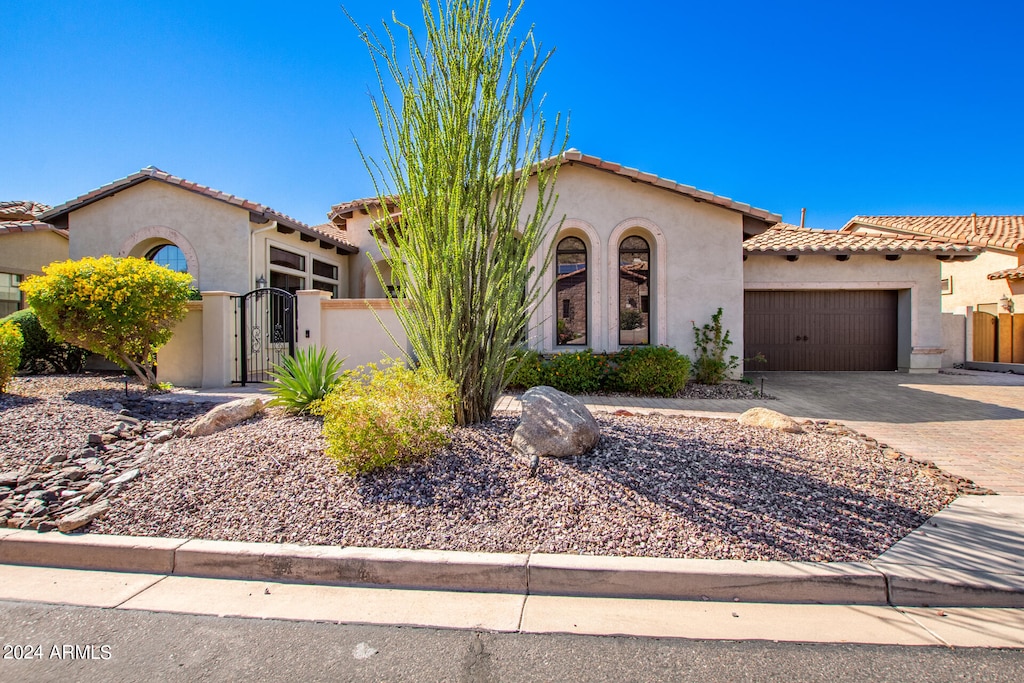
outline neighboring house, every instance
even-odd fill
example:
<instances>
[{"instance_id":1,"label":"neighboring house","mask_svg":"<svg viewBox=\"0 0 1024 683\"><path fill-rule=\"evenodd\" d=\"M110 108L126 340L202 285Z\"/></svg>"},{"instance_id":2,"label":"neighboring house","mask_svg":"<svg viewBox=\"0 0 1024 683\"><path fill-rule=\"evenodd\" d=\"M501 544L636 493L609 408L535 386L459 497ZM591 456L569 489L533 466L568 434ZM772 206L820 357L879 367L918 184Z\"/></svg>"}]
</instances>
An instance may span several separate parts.
<instances>
[{"instance_id":1,"label":"neighboring house","mask_svg":"<svg viewBox=\"0 0 1024 683\"><path fill-rule=\"evenodd\" d=\"M191 273L199 290L246 293L261 283L293 292L303 289L322 289L337 297L348 297L348 256L357 251L334 225L309 226L265 206L148 167L41 213L40 219L68 232L70 258L105 255L145 257L178 271Z\"/></svg>"},{"instance_id":2,"label":"neighboring house","mask_svg":"<svg viewBox=\"0 0 1024 683\"><path fill-rule=\"evenodd\" d=\"M19 287L25 276L42 274L42 267L54 261L67 260L69 252L67 232L39 220L38 216L50 207L31 201L2 201L0 205L0 318L24 307L24 299Z\"/></svg>"},{"instance_id":3,"label":"neighboring house","mask_svg":"<svg viewBox=\"0 0 1024 683\"><path fill-rule=\"evenodd\" d=\"M557 234L552 230L546 246L555 249L555 265L544 275L545 296L532 319L530 345L544 353L585 347L604 352L647 343L670 345L689 355L693 353L693 326L707 323L720 306L734 345L730 351L743 358L760 351L768 358L767 370L875 370L936 371L943 351L938 284L941 259L974 259L981 249L928 238L857 238L837 233L776 226L780 215L569 149L562 157L544 163L559 163L556 215L566 217ZM375 198L337 204L328 216L366 256L350 267L350 290L368 296L382 294L371 260L386 277L386 266L373 234L385 211ZM850 333L865 324L871 328L865 339Z\"/></svg>"},{"instance_id":4,"label":"neighboring house","mask_svg":"<svg viewBox=\"0 0 1024 683\"><path fill-rule=\"evenodd\" d=\"M966 359L985 362L994 361L1024 363L1024 239L1024 216L855 216L841 230L847 233L909 235L925 236L982 248L984 252L975 260L967 262L951 261L942 264L940 279L942 291L942 311L952 314L966 315L970 306L971 344L973 351Z\"/></svg>"}]
</instances>

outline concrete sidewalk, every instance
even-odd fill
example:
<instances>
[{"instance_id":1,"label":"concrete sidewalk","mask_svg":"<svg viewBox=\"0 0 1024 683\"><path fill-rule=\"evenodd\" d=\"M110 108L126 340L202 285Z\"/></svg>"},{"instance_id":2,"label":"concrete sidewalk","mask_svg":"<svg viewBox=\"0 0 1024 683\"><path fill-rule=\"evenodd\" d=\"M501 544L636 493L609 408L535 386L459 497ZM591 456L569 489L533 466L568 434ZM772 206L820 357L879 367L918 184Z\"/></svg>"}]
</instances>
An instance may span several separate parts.
<instances>
[{"instance_id":1,"label":"concrete sidewalk","mask_svg":"<svg viewBox=\"0 0 1024 683\"><path fill-rule=\"evenodd\" d=\"M99 607L111 609L352 624L398 625L520 633L559 633L715 640L756 640L823 643L857 643L934 646L1024 648L1024 610L993 608L903 608L888 606L831 605L803 605L552 596L309 585L281 582L200 578L169 575L0 565L0 600Z\"/></svg>"}]
</instances>

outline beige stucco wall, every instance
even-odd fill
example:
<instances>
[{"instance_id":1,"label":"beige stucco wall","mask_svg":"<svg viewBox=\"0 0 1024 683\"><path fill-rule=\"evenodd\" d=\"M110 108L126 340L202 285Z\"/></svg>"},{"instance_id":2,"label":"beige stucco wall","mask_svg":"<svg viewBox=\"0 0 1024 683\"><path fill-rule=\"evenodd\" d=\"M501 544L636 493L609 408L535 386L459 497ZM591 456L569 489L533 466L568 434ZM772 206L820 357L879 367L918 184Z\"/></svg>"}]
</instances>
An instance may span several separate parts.
<instances>
[{"instance_id":1,"label":"beige stucco wall","mask_svg":"<svg viewBox=\"0 0 1024 683\"><path fill-rule=\"evenodd\" d=\"M70 257L74 259L86 256L121 255L143 256L154 245L174 241L196 265L194 274L199 289L243 292L251 290L248 257L250 224L248 211L174 186L151 180L129 188L72 212L69 216Z\"/></svg>"},{"instance_id":2,"label":"beige stucco wall","mask_svg":"<svg viewBox=\"0 0 1024 683\"><path fill-rule=\"evenodd\" d=\"M378 362L386 356L403 358L408 349L407 338L389 302L385 299L365 299L331 300L323 299L321 303L320 344L330 351L337 351L338 358L345 358L344 368L349 369L371 362ZM381 326L382 321L397 341L397 346ZM300 315L299 323L300 339L306 326Z\"/></svg>"},{"instance_id":3,"label":"beige stucco wall","mask_svg":"<svg viewBox=\"0 0 1024 683\"><path fill-rule=\"evenodd\" d=\"M619 350L618 248L623 238L638 234L647 240L651 249L651 344L671 345L686 355L693 355L692 321L706 323L720 306L724 309L723 322L735 343L732 351L742 354L743 319L742 214L585 166L562 166L558 172L556 217L566 216L560 234L550 229L547 247L569 234L582 238L588 247L589 347L601 352ZM531 346L546 351L566 349L555 345L556 301L550 286L554 279L553 269L544 275L543 285L548 292L533 316L530 334ZM532 208L532 200L528 198L525 206Z\"/></svg>"},{"instance_id":4,"label":"beige stucco wall","mask_svg":"<svg viewBox=\"0 0 1024 683\"><path fill-rule=\"evenodd\" d=\"M1024 311L1024 291L1014 295L1010 283L1007 279L989 280L986 275L997 271L1015 268L1019 265L1017 254L1001 250L988 250L972 261L943 263L941 277L952 277L952 294L942 295L942 310L948 312L962 312L963 307L998 303L1003 295L1014 299L1017 311Z\"/></svg>"},{"instance_id":5,"label":"beige stucco wall","mask_svg":"<svg viewBox=\"0 0 1024 683\"><path fill-rule=\"evenodd\" d=\"M69 256L69 245L68 238L51 230L34 230L34 231L0 234L0 272L23 275L42 274L42 267L56 261L68 260Z\"/></svg>"},{"instance_id":6,"label":"beige stucco wall","mask_svg":"<svg viewBox=\"0 0 1024 683\"><path fill-rule=\"evenodd\" d=\"M185 318L174 327L172 339L157 353L157 363L158 381L169 382L175 386L196 387L202 386L203 372L203 302L188 302L188 311Z\"/></svg>"},{"instance_id":7,"label":"beige stucco wall","mask_svg":"<svg viewBox=\"0 0 1024 683\"><path fill-rule=\"evenodd\" d=\"M374 262L387 278L390 273L390 268L384 260L384 256L372 232L373 224L385 216L378 208L371 213L365 214L357 210L351 218L347 219L347 235L350 242L359 249L359 253L350 257L348 268L349 295L353 298L384 298L384 291L374 270Z\"/></svg>"},{"instance_id":8,"label":"beige stucco wall","mask_svg":"<svg viewBox=\"0 0 1024 683\"><path fill-rule=\"evenodd\" d=\"M847 289L874 290L898 290L900 294L898 364L902 371L928 371L937 369L941 363L941 355L935 351L944 348L940 303L939 263L932 255L906 256L897 261L887 261L883 255L855 255L843 263L828 255L803 255L795 262L788 261L784 256L751 254L743 267L743 287L750 290Z\"/></svg>"},{"instance_id":9,"label":"beige stucco wall","mask_svg":"<svg viewBox=\"0 0 1024 683\"><path fill-rule=\"evenodd\" d=\"M943 312L941 318L944 351L942 355L942 367L946 368L966 362L966 316L963 314Z\"/></svg>"}]
</instances>

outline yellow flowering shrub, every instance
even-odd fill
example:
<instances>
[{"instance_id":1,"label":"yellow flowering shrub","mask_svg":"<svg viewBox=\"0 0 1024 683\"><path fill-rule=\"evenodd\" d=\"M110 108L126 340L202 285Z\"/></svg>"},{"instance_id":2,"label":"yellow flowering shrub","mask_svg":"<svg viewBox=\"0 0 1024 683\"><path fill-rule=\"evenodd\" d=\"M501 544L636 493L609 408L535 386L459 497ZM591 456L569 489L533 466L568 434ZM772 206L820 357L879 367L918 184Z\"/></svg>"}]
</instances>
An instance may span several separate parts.
<instances>
[{"instance_id":1,"label":"yellow flowering shrub","mask_svg":"<svg viewBox=\"0 0 1024 683\"><path fill-rule=\"evenodd\" d=\"M19 327L13 322L0 323L0 393L4 392L20 362L20 352L24 341Z\"/></svg>"},{"instance_id":2,"label":"yellow flowering shrub","mask_svg":"<svg viewBox=\"0 0 1024 683\"><path fill-rule=\"evenodd\" d=\"M422 367L412 370L395 361L386 361L381 368L371 363L341 376L329 393L312 407L312 412L323 416L327 455L334 459L340 472L351 474L363 474L424 459L447 443L449 430L454 421L453 408L455 384Z\"/></svg>"},{"instance_id":3,"label":"yellow flowering shrub","mask_svg":"<svg viewBox=\"0 0 1024 683\"><path fill-rule=\"evenodd\" d=\"M184 318L193 278L189 274L172 271L145 259L105 257L54 262L43 269L44 275L27 278L20 287L44 328L54 337L97 353L133 372L148 386L156 386L156 378L152 368L157 350L169 341L174 324Z\"/></svg>"}]
</instances>

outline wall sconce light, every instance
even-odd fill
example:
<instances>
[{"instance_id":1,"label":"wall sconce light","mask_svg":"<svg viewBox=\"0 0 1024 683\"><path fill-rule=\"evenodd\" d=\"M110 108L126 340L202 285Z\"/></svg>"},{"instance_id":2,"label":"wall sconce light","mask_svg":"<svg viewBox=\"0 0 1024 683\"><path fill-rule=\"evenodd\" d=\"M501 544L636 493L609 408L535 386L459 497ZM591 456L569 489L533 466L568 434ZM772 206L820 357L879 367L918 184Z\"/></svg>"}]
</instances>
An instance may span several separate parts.
<instances>
[{"instance_id":1,"label":"wall sconce light","mask_svg":"<svg viewBox=\"0 0 1024 683\"><path fill-rule=\"evenodd\" d=\"M262 273L256 280L256 284L258 289L262 289L266 288L267 284L267 280Z\"/></svg>"},{"instance_id":2,"label":"wall sconce light","mask_svg":"<svg viewBox=\"0 0 1024 683\"><path fill-rule=\"evenodd\" d=\"M1015 304L1014 300L1010 298L1005 294L1000 298L999 302L1002 308L1012 315L1015 311Z\"/></svg>"}]
</instances>

